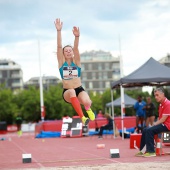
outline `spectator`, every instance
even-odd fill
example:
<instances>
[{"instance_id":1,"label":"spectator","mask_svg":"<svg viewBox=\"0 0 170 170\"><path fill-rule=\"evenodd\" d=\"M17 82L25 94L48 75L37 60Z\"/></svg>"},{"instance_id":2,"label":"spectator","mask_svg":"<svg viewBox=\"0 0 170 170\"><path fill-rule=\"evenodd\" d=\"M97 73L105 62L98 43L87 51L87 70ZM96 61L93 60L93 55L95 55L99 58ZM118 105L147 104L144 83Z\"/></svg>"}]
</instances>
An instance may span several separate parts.
<instances>
[{"instance_id":1,"label":"spectator","mask_svg":"<svg viewBox=\"0 0 170 170\"><path fill-rule=\"evenodd\" d=\"M104 116L101 109L100 109L98 113L96 118L104 118Z\"/></svg>"},{"instance_id":2,"label":"spectator","mask_svg":"<svg viewBox=\"0 0 170 170\"><path fill-rule=\"evenodd\" d=\"M19 137L20 136L22 135L21 126L22 122L22 118L19 114L16 118L17 132Z\"/></svg>"},{"instance_id":3,"label":"spectator","mask_svg":"<svg viewBox=\"0 0 170 170\"><path fill-rule=\"evenodd\" d=\"M101 109L100 109L97 115L96 114L95 125L95 131L98 131L99 129L98 125L97 120L98 119L104 118L104 116Z\"/></svg>"},{"instance_id":4,"label":"spectator","mask_svg":"<svg viewBox=\"0 0 170 170\"><path fill-rule=\"evenodd\" d=\"M143 129L143 125L145 116L145 108L144 108L146 104L147 103L142 100L142 96L139 95L137 99L137 101L134 106L134 108L136 111L136 129L139 134L139 130L141 130L141 133ZM141 127L139 127L139 121L141 123Z\"/></svg>"},{"instance_id":5,"label":"spectator","mask_svg":"<svg viewBox=\"0 0 170 170\"><path fill-rule=\"evenodd\" d=\"M145 107L146 113L146 121L145 125L147 128L150 124L152 126L154 122L155 118L155 112L154 114L155 108L155 106L152 102L151 97L147 97L147 103Z\"/></svg>"}]
</instances>

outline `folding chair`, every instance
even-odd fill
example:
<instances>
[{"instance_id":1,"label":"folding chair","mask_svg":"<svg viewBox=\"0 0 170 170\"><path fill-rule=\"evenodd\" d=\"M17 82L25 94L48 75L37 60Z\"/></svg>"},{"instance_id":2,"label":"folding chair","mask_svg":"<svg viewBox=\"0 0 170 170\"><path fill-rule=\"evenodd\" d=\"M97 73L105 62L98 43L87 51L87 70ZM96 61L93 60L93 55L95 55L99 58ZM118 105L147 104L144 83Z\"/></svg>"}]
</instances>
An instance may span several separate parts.
<instances>
[{"instance_id":1,"label":"folding chair","mask_svg":"<svg viewBox=\"0 0 170 170\"><path fill-rule=\"evenodd\" d=\"M164 154L163 153L162 148L163 143L165 146L170 146L170 131L168 132L162 132L161 137L161 146L160 155Z\"/></svg>"},{"instance_id":2,"label":"folding chair","mask_svg":"<svg viewBox=\"0 0 170 170\"><path fill-rule=\"evenodd\" d=\"M162 148L163 144L165 145L169 145L170 147L170 132L163 132L160 134L154 136L155 141L155 145L156 155L159 156L166 154L164 153ZM160 137L159 135L160 135L162 136Z\"/></svg>"}]
</instances>

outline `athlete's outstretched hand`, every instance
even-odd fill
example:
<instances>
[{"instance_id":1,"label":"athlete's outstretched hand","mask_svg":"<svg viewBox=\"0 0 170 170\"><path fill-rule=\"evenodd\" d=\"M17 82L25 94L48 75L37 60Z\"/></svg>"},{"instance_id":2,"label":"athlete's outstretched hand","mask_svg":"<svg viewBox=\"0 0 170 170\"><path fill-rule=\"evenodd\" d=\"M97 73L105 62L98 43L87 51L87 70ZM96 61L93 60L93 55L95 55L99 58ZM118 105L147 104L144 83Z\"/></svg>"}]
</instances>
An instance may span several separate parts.
<instances>
[{"instance_id":1,"label":"athlete's outstretched hand","mask_svg":"<svg viewBox=\"0 0 170 170\"><path fill-rule=\"evenodd\" d=\"M55 22L54 20L55 28L56 26L57 31L61 31L63 23L63 21L62 23L58 17Z\"/></svg>"},{"instance_id":2,"label":"athlete's outstretched hand","mask_svg":"<svg viewBox=\"0 0 170 170\"><path fill-rule=\"evenodd\" d=\"M79 37L80 35L79 27L75 27L74 25L73 29L73 33L75 37Z\"/></svg>"}]
</instances>

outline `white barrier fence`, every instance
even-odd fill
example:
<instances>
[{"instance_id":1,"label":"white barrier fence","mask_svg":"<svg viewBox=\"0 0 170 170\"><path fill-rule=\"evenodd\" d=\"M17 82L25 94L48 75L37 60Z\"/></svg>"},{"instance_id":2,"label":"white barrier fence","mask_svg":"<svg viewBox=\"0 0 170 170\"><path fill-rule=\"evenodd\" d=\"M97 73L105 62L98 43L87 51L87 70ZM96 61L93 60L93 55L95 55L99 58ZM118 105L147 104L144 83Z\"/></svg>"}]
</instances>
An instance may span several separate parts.
<instances>
[{"instance_id":1,"label":"white barrier fence","mask_svg":"<svg viewBox=\"0 0 170 170\"><path fill-rule=\"evenodd\" d=\"M37 123L30 123L26 124L22 124L21 128L22 132L34 132L35 130L35 124Z\"/></svg>"}]
</instances>

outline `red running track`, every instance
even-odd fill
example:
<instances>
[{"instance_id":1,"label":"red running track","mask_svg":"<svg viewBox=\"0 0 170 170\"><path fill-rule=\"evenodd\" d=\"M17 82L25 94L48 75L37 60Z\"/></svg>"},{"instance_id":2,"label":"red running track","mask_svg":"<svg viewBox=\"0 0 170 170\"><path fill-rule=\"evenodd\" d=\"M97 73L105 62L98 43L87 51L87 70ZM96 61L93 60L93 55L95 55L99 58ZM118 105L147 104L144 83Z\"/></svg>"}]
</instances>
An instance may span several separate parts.
<instances>
[{"instance_id":1,"label":"red running track","mask_svg":"<svg viewBox=\"0 0 170 170\"><path fill-rule=\"evenodd\" d=\"M130 140L126 139L122 140L123 139L119 137L114 140L110 135L106 136L102 140L97 138L97 136L76 138L55 138L35 139L33 134L24 133L22 137L19 138L16 134L10 133L12 134L0 135L0 138L4 137L6 140L0 142L0 169L6 169L4 170L10 169L14 169L21 168L19 169L30 168L52 167L73 166L87 166L104 165L114 163L125 163L148 162L165 162L169 161L170 157L169 155L166 155L148 158L138 157L133 156L138 151L135 149L130 149ZM29 153L32 155L32 163L22 163L22 154ZM110 149L120 149L120 158L110 158ZM105 148L101 149L97 149L96 144L105 144ZM170 151L170 147L163 147L164 152Z\"/></svg>"}]
</instances>

